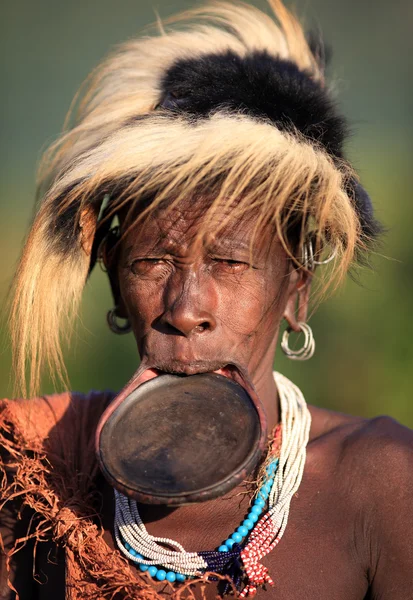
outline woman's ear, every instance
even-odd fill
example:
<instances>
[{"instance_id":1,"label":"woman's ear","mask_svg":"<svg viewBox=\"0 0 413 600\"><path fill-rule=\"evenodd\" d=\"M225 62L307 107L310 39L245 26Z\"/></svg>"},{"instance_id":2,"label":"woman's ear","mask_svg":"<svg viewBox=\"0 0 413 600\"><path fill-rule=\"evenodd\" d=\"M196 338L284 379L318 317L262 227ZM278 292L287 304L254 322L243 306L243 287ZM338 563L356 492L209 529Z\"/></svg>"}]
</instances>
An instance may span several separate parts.
<instances>
[{"instance_id":1,"label":"woman's ear","mask_svg":"<svg viewBox=\"0 0 413 600\"><path fill-rule=\"evenodd\" d=\"M94 240L96 232L97 222L97 217L96 212L94 208L89 206L81 211L79 222L80 233L80 237L81 245L86 255L89 257L91 256Z\"/></svg>"},{"instance_id":2,"label":"woman's ear","mask_svg":"<svg viewBox=\"0 0 413 600\"><path fill-rule=\"evenodd\" d=\"M290 283L287 301L283 316L287 321L290 328L296 332L300 332L301 330L298 324L300 322L306 322L307 318L309 302L311 287L312 275L310 272L303 269L297 269L292 272L290 276Z\"/></svg>"}]
</instances>

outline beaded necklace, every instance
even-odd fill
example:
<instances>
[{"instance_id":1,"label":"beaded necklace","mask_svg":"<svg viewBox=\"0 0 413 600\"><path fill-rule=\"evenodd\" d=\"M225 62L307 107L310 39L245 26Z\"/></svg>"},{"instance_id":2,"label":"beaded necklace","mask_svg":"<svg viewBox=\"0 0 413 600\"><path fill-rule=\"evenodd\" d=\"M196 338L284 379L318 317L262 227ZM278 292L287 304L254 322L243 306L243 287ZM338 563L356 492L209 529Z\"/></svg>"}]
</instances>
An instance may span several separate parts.
<instances>
[{"instance_id":1,"label":"beaded necklace","mask_svg":"<svg viewBox=\"0 0 413 600\"><path fill-rule=\"evenodd\" d=\"M141 571L147 572L157 581L182 582L188 577L202 576L207 571L230 576L238 590L242 587L241 598L255 593L258 587L266 583L273 584L267 568L261 564L261 560L276 547L285 531L289 514L291 500L300 485L304 469L311 419L305 400L301 392L294 384L281 374L273 372L279 394L281 411L281 448L277 447L277 436L264 465L262 481L257 491L255 500L246 518L233 534L215 551L187 552L176 540L151 536L147 531L138 511L137 503L115 490L115 539L120 550L129 559L138 564ZM265 514L259 518L267 506Z\"/></svg>"}]
</instances>

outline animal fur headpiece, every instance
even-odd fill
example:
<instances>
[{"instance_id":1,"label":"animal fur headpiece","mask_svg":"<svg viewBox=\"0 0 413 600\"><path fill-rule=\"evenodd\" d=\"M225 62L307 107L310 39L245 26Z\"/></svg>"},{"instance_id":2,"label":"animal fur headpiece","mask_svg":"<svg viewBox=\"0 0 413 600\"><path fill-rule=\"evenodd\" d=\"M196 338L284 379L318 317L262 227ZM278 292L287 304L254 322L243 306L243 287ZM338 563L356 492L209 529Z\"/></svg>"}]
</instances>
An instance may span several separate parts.
<instances>
[{"instance_id":1,"label":"animal fur headpiece","mask_svg":"<svg viewBox=\"0 0 413 600\"><path fill-rule=\"evenodd\" d=\"M340 279L359 250L365 249L378 231L369 199L342 153L347 124L337 110L324 80L322 51L310 46L299 23L278 0L269 0L275 19L246 4L219 2L185 13L174 20L176 27L165 30L162 25L158 35L128 42L98 68L87 81L74 121L47 153L41 170L39 207L25 247L15 281L15 298L11 318L18 379L23 380L29 359L31 393L36 388L44 363L61 376L64 370L59 338L66 328L62 322L77 308L86 279L96 260L98 242L107 234L112 217L121 206L138 208L139 220L166 201L176 203L201 194L209 197L205 229L218 221L212 217L230 207L231 218L256 211L256 232L265 224L272 224L287 251L293 258L295 251L288 236L289 226L295 222L302 242L311 230L318 252L327 243L335 252L334 272Z\"/></svg>"}]
</instances>

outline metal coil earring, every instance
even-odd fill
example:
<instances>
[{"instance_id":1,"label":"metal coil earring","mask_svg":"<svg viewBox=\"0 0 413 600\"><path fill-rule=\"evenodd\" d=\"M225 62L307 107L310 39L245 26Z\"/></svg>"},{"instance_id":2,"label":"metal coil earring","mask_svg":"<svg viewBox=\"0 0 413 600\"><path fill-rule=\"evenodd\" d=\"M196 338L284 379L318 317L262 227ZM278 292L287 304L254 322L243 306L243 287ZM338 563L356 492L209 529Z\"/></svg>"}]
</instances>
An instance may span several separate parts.
<instances>
[{"instance_id":1,"label":"metal coil earring","mask_svg":"<svg viewBox=\"0 0 413 600\"><path fill-rule=\"evenodd\" d=\"M281 347L286 356L292 360L297 360L302 361L310 359L314 355L315 349L315 341L311 327L304 322L298 322L298 324L305 337L303 347L298 350L291 350L288 344L289 336L292 330L290 327L284 331L281 343Z\"/></svg>"},{"instance_id":2,"label":"metal coil earring","mask_svg":"<svg viewBox=\"0 0 413 600\"><path fill-rule=\"evenodd\" d=\"M112 332L119 335L127 334L132 330L131 325L128 319L122 319L125 321L124 324L119 324L117 320L121 318L118 314L118 308L117 306L108 311L107 316L107 322Z\"/></svg>"},{"instance_id":3,"label":"metal coil earring","mask_svg":"<svg viewBox=\"0 0 413 600\"><path fill-rule=\"evenodd\" d=\"M332 252L326 259L322 260L316 260L315 256L314 245L314 240L311 234L309 234L304 241L301 250L301 262L304 267L310 271L314 271L316 266L320 266L325 265L329 263L336 258L337 252L335 247Z\"/></svg>"}]
</instances>

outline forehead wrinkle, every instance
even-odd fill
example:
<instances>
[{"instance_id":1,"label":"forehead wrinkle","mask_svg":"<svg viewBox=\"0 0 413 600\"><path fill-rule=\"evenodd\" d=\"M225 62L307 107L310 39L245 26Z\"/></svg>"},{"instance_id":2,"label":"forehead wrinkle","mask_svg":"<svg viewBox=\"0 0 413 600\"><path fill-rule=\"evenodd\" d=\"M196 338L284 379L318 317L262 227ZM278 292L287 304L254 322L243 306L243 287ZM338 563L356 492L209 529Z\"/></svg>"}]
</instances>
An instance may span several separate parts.
<instances>
[{"instance_id":1,"label":"forehead wrinkle","mask_svg":"<svg viewBox=\"0 0 413 600\"><path fill-rule=\"evenodd\" d=\"M236 219L227 223L224 227L216 231L202 231L202 220L206 210L200 210L200 206L191 206L185 210L181 207L177 207L170 210L160 210L156 213L140 228L131 233L131 237L127 236L127 241L133 242L127 245L124 251L127 256L138 248L146 252L150 251L168 253L178 255L187 254L188 250L194 245L194 241L199 242L204 251L248 251L253 250L253 254L258 255L266 254L273 246L274 236L270 235L268 240L268 231L263 235L255 236L252 240L253 228L253 220L245 219Z\"/></svg>"},{"instance_id":2,"label":"forehead wrinkle","mask_svg":"<svg viewBox=\"0 0 413 600\"><path fill-rule=\"evenodd\" d=\"M165 226L160 219L155 219L150 225L143 230L131 234L132 239L128 236L130 243L125 247L124 251L126 256L138 250L142 252L157 252L175 254L185 254L191 245L191 240L197 236L195 231L189 240L185 240L185 234L181 228L174 228L165 219Z\"/></svg>"}]
</instances>

